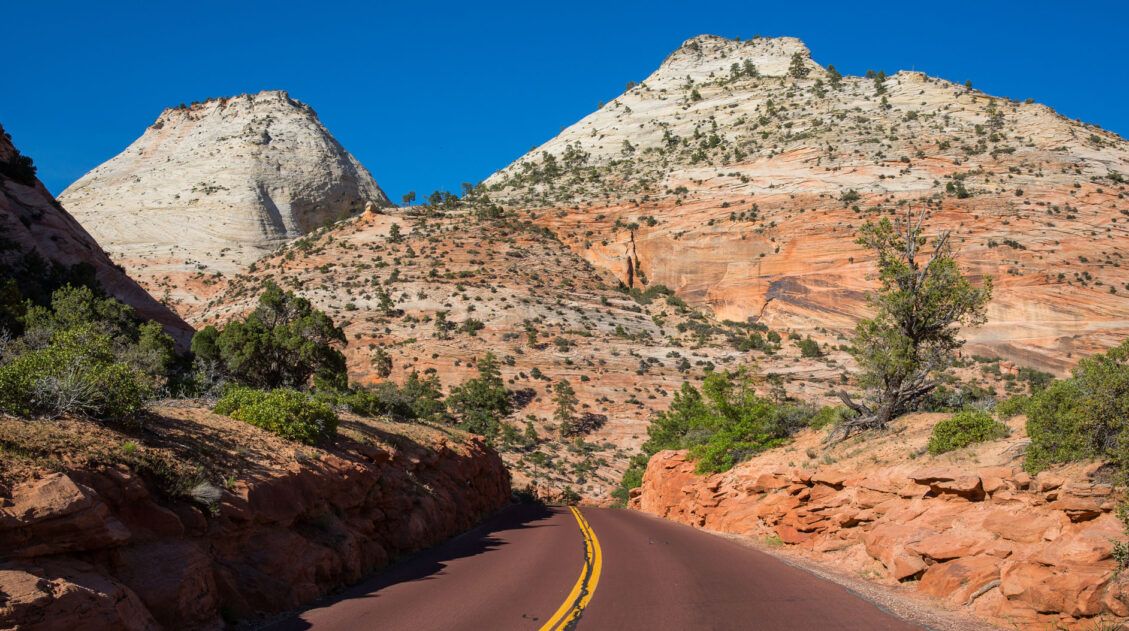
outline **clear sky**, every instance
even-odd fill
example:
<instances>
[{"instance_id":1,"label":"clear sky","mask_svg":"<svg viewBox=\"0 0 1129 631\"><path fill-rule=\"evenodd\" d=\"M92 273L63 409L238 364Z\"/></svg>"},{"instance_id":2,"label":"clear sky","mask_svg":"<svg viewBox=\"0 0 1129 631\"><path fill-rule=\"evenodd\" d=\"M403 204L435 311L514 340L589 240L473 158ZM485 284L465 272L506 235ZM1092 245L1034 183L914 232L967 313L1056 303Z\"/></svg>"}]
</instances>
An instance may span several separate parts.
<instances>
[{"instance_id":1,"label":"clear sky","mask_svg":"<svg viewBox=\"0 0 1129 631\"><path fill-rule=\"evenodd\" d=\"M685 39L705 32L729 37L794 36L806 41L816 61L848 74L915 69L955 81L969 80L988 93L1046 103L1062 113L1129 136L1129 6L1123 2L998 1L892 2L619 1L581 2L371 2L214 0L116 2L13 0L0 11L6 61L0 83L0 120L24 153L35 158L41 178L54 193L133 142L167 105L266 89L282 89L312 106L339 141L365 164L395 202L407 191L456 190L461 182L481 180L619 94L627 81L640 81Z\"/></svg>"}]
</instances>

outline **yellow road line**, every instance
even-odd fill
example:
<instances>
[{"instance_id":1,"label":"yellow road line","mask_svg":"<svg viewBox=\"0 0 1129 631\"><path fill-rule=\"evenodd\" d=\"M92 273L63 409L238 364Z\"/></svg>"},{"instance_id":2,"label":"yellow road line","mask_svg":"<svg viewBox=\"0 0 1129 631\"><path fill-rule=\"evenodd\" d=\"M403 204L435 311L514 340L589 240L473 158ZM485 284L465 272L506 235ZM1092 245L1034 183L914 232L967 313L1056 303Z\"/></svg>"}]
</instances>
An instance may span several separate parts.
<instances>
[{"instance_id":1,"label":"yellow road line","mask_svg":"<svg viewBox=\"0 0 1129 631\"><path fill-rule=\"evenodd\" d=\"M540 631L559 631L572 628L591 599L598 584L602 567L602 553L598 539L579 509L569 506L570 510L578 523L584 540L585 550L585 559L578 579L566 599L558 609L540 629Z\"/></svg>"}]
</instances>

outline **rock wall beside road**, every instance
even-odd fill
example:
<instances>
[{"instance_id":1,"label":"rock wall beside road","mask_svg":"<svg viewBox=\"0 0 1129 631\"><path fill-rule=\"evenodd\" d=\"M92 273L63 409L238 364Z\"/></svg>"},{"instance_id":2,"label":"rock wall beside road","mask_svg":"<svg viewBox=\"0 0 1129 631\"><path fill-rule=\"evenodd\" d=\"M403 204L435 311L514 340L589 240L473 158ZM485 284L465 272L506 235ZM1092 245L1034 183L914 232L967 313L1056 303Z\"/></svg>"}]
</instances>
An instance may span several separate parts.
<instances>
[{"instance_id":1,"label":"rock wall beside road","mask_svg":"<svg viewBox=\"0 0 1129 631\"><path fill-rule=\"evenodd\" d=\"M14 483L4 478L0 492L0 628L39 629L216 629L234 621L294 608L362 578L400 556L432 545L467 529L505 504L510 496L509 476L497 454L478 438L427 430L428 439L391 437L380 431L380 442L342 438L330 449L299 448L288 464L267 463L218 488L204 485L194 491L198 501L171 500L127 467L78 467L64 471L42 471ZM222 449L209 432L200 432L199 448ZM261 449L278 453L275 439L264 434Z\"/></svg>"},{"instance_id":2,"label":"rock wall beside road","mask_svg":"<svg viewBox=\"0 0 1129 631\"><path fill-rule=\"evenodd\" d=\"M974 449L938 457L891 459L893 446L910 455L938 414L899 420L903 429L872 444L855 443L825 457L831 464L817 460L798 465L805 444L818 444L815 434L801 437L796 445L762 455L723 474L697 475L685 452L667 450L653 456L631 504L639 510L709 530L755 537L806 557L883 583L913 585L917 591L1006 628L1090 628L1099 619L1107 621L1129 617L1129 583L1113 558L1114 542L1125 539L1124 528L1115 515L1118 496L1098 466L1027 475L1015 458L1024 442L1019 426L1011 438Z\"/></svg>"}]
</instances>

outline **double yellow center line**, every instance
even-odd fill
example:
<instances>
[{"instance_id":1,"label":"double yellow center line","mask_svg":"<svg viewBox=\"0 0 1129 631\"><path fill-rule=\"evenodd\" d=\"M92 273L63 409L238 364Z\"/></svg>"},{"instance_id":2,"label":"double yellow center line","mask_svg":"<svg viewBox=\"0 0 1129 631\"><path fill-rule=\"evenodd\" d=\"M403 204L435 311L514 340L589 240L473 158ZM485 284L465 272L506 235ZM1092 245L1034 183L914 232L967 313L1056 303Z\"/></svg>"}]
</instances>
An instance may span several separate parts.
<instances>
[{"instance_id":1,"label":"double yellow center line","mask_svg":"<svg viewBox=\"0 0 1129 631\"><path fill-rule=\"evenodd\" d=\"M599 542L587 521L576 507L570 506L570 510L578 523L584 540L585 551L584 562L578 579L564 602L547 622L541 627L539 631L561 631L572 629L590 600L598 584L602 566L602 554Z\"/></svg>"}]
</instances>

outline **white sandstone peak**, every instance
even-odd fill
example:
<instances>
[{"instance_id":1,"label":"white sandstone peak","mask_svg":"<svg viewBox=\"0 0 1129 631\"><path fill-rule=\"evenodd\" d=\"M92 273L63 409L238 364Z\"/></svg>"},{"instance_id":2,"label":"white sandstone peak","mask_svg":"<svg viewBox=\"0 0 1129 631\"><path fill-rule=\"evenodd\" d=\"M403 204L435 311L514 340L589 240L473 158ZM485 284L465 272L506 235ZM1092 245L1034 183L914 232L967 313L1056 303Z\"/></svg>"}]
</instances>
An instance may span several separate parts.
<instances>
[{"instance_id":1,"label":"white sandstone peak","mask_svg":"<svg viewBox=\"0 0 1129 631\"><path fill-rule=\"evenodd\" d=\"M369 201L380 207L392 205L366 169L338 143L318 119L313 109L281 91L266 91L168 108L124 151L73 183L58 197L91 234L127 267L144 268L147 275L192 269L234 272L291 238L298 237L328 222L361 212Z\"/></svg>"},{"instance_id":2,"label":"white sandstone peak","mask_svg":"<svg viewBox=\"0 0 1129 631\"><path fill-rule=\"evenodd\" d=\"M793 37L780 37L774 38L760 37L746 40L730 39L713 35L700 35L687 40L676 50L667 57L657 71L647 79L648 83L660 79L686 80L687 76L695 82L708 81L728 75L734 63L744 67L746 61L751 62L761 76L788 76L793 56L798 53L806 66L818 76L823 73L823 68L811 60L810 51L802 41Z\"/></svg>"}]
</instances>

